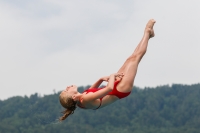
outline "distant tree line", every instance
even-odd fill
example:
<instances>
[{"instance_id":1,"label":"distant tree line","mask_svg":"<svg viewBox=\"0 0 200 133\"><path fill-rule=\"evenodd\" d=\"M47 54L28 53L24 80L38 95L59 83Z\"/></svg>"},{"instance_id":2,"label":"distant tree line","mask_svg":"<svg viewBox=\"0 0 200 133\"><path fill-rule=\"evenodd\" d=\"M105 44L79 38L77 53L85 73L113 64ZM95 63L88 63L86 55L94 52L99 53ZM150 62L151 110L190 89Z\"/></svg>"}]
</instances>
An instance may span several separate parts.
<instances>
[{"instance_id":1,"label":"distant tree line","mask_svg":"<svg viewBox=\"0 0 200 133\"><path fill-rule=\"evenodd\" d=\"M30 96L21 97L21 96L12 97L6 100L0 101L0 133L60 133L64 132L69 133L200 133L200 84L188 85L175 84L171 86L166 85L153 88L147 88L141 89L135 86L130 96L124 99L118 101L104 108L97 110L85 110L77 108L74 114L61 123L57 121L63 109L59 103L59 93L54 93L54 94L41 97L37 93ZM83 91L86 87L78 87L79 90Z\"/></svg>"}]
</instances>

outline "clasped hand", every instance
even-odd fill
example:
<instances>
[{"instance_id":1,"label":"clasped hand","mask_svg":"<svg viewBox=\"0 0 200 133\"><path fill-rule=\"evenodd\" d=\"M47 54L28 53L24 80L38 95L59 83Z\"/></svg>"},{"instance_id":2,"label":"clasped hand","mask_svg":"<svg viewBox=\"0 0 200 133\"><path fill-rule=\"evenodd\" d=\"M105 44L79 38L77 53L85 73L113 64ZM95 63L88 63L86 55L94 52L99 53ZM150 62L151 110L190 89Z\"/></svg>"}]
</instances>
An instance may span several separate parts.
<instances>
[{"instance_id":1,"label":"clasped hand","mask_svg":"<svg viewBox=\"0 0 200 133\"><path fill-rule=\"evenodd\" d=\"M115 76L115 80L117 76L119 78L121 78L119 79L123 78L124 74L122 73L114 73L109 76L102 77L101 80L106 81L108 82L110 77L113 76Z\"/></svg>"}]
</instances>

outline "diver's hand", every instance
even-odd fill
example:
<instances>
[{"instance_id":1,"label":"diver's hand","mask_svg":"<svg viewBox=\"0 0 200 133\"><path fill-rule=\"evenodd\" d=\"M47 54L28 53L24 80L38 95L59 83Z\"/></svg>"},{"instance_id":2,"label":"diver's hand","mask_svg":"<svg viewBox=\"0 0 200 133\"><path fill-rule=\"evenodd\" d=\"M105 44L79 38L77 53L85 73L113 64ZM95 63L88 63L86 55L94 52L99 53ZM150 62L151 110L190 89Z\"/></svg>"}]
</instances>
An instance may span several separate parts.
<instances>
[{"instance_id":1,"label":"diver's hand","mask_svg":"<svg viewBox=\"0 0 200 133\"><path fill-rule=\"evenodd\" d=\"M110 78L113 76L115 80L119 80L119 78L122 79L124 75L123 73L114 73L110 75Z\"/></svg>"},{"instance_id":2,"label":"diver's hand","mask_svg":"<svg viewBox=\"0 0 200 133\"><path fill-rule=\"evenodd\" d=\"M121 78L125 75L122 73L115 73L114 76L117 77Z\"/></svg>"},{"instance_id":3,"label":"diver's hand","mask_svg":"<svg viewBox=\"0 0 200 133\"><path fill-rule=\"evenodd\" d=\"M101 80L104 81L108 82L110 77L113 76L114 76L116 80L117 76L119 78L123 78L124 74L122 73L114 73L109 76L102 77Z\"/></svg>"}]
</instances>

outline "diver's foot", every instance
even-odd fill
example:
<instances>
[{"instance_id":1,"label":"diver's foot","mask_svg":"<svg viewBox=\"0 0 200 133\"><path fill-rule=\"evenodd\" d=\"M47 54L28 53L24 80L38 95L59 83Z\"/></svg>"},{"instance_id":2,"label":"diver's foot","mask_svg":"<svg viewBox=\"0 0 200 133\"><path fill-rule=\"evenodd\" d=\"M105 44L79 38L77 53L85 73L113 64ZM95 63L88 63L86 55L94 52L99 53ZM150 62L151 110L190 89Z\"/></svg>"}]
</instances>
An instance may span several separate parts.
<instances>
[{"instance_id":1,"label":"diver's foot","mask_svg":"<svg viewBox=\"0 0 200 133\"><path fill-rule=\"evenodd\" d=\"M153 27L156 21L154 19L150 19L147 24L145 29L145 33L149 34L150 39L151 38L155 36L154 32Z\"/></svg>"}]
</instances>

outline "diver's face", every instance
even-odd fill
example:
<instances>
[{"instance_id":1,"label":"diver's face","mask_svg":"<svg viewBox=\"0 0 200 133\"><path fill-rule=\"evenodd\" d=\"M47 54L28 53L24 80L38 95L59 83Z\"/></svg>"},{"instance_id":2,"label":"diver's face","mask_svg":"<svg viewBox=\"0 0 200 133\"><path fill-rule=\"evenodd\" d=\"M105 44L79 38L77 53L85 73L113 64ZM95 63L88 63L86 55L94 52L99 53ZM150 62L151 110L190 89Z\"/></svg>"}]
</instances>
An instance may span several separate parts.
<instances>
[{"instance_id":1,"label":"diver's face","mask_svg":"<svg viewBox=\"0 0 200 133\"><path fill-rule=\"evenodd\" d=\"M71 86L67 86L66 89L61 92L62 96L64 94L72 95L71 96L77 93L77 86L75 85L69 85Z\"/></svg>"}]
</instances>

